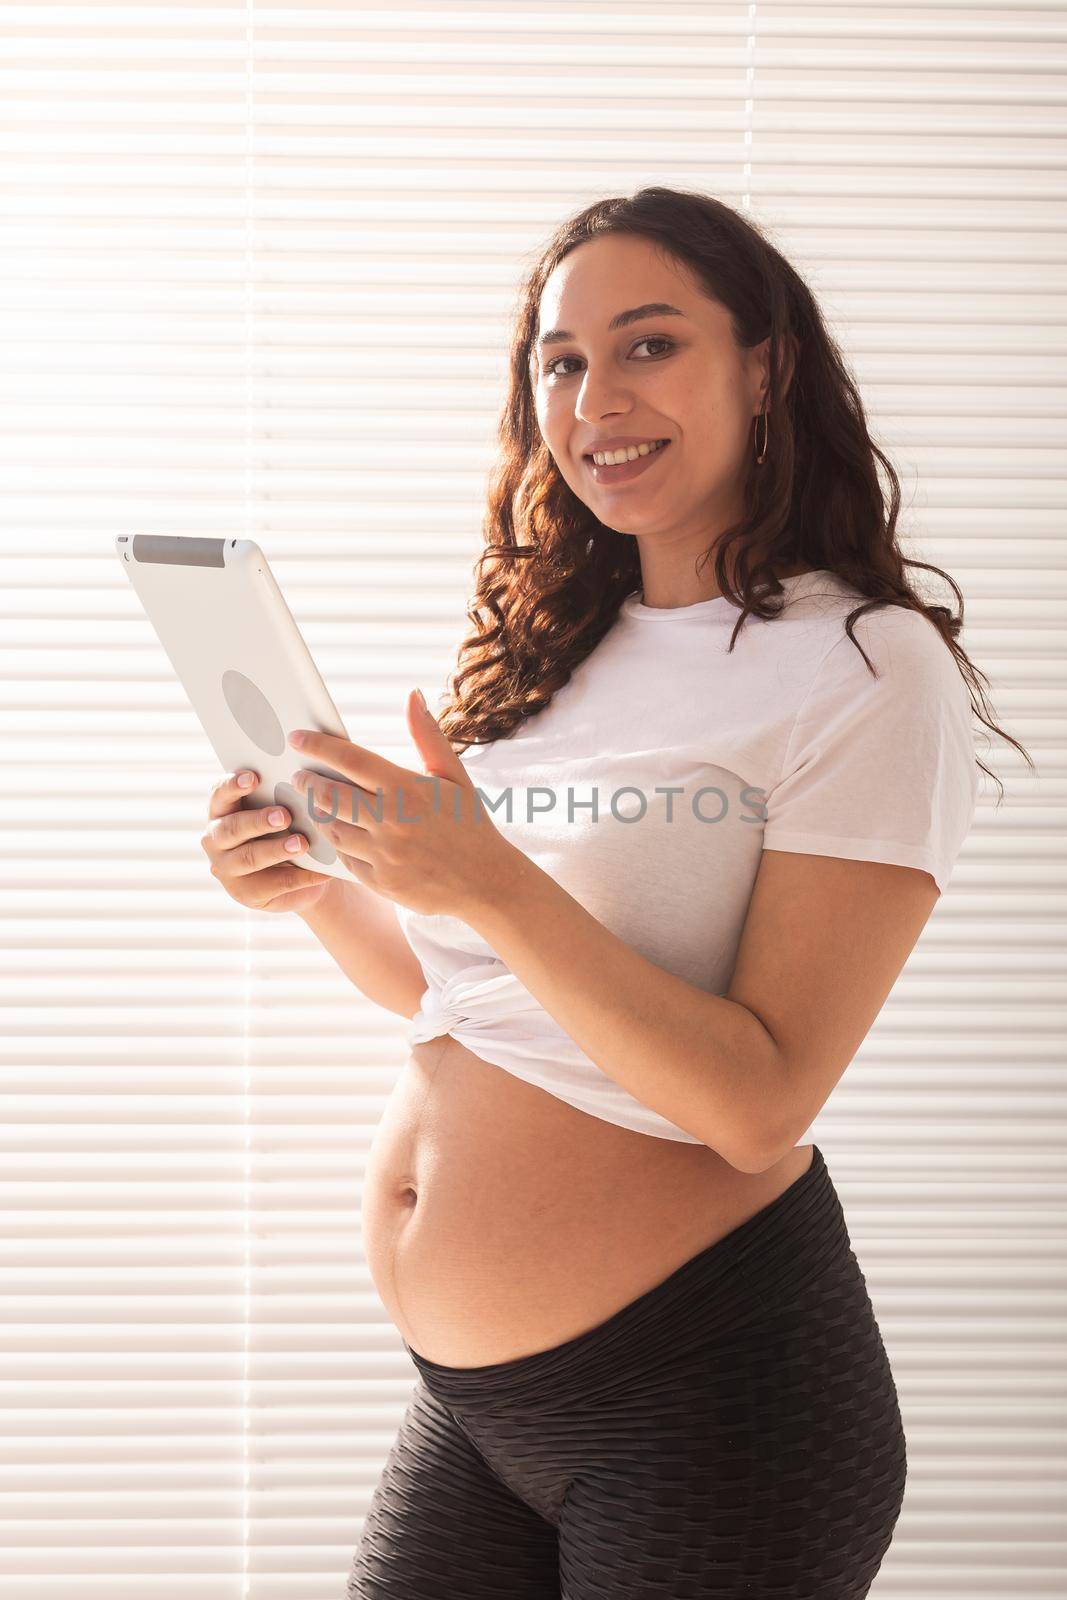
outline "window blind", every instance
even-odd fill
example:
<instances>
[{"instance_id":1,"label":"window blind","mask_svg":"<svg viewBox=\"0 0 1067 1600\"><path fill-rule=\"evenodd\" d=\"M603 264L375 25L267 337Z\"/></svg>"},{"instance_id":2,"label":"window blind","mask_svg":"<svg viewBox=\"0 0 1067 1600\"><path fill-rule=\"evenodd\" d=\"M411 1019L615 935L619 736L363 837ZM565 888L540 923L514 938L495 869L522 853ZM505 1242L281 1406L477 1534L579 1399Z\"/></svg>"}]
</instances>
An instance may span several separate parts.
<instances>
[{"instance_id":1,"label":"window blind","mask_svg":"<svg viewBox=\"0 0 1067 1600\"><path fill-rule=\"evenodd\" d=\"M112 549L117 532L252 536L262 544L354 739L414 768L403 699L415 685L436 705L464 628L518 281L556 221L594 198L659 182L711 192L762 222L815 290L856 372L874 433L902 473L908 550L950 570L966 593L965 647L990 678L998 717L1035 756L1037 776L1000 740L977 748L1007 785L1003 806L987 782L961 862L881 1016L811 1134L827 1154L894 1366L909 1441L909 1494L876 1590L886 1600L1062 1595L1067 1577L1064 1507L1064 718L1064 7L539 0L539 5L41 3L0 6L0 546L3 688L2 1265L0 1592L14 1600L65 1600L72 1587L113 1600L336 1600L415 1375L365 1271L358 1218L367 1148L404 1059L403 1020L363 1000L298 919L244 912L211 877L199 842L218 765Z\"/></svg>"}]
</instances>

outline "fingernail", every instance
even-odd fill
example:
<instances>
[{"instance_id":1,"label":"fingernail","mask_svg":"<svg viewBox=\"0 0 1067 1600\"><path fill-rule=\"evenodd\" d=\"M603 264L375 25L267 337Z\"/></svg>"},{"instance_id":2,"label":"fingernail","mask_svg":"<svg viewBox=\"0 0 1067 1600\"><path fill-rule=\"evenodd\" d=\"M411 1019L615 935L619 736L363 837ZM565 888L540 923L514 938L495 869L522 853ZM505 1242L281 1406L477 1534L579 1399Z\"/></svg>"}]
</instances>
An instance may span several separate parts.
<instances>
[{"instance_id":1,"label":"fingernail","mask_svg":"<svg viewBox=\"0 0 1067 1600\"><path fill-rule=\"evenodd\" d=\"M246 771L241 773L238 778L238 785L242 788L248 788L254 785L255 775L251 772Z\"/></svg>"},{"instance_id":2,"label":"fingernail","mask_svg":"<svg viewBox=\"0 0 1067 1600\"><path fill-rule=\"evenodd\" d=\"M304 735L302 731L297 731L290 734L289 739L291 745L297 748L301 747L304 742Z\"/></svg>"},{"instance_id":3,"label":"fingernail","mask_svg":"<svg viewBox=\"0 0 1067 1600\"><path fill-rule=\"evenodd\" d=\"M429 710L421 689L415 689L416 696L421 707L425 711Z\"/></svg>"}]
</instances>

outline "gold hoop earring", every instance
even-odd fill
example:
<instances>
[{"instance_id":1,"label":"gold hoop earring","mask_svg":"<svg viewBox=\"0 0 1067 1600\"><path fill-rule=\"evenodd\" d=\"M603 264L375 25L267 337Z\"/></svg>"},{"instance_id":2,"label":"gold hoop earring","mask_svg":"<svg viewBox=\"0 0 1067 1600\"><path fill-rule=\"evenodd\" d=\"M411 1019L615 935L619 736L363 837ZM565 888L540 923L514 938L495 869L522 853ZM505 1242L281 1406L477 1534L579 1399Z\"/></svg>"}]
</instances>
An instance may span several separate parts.
<instances>
[{"instance_id":1,"label":"gold hoop earring","mask_svg":"<svg viewBox=\"0 0 1067 1600\"><path fill-rule=\"evenodd\" d=\"M757 415L754 431L754 436L758 431L758 424L761 416L764 422L764 436L762 452L757 445L756 458L756 464L761 465L765 462L769 432L769 422L767 413L764 411Z\"/></svg>"}]
</instances>

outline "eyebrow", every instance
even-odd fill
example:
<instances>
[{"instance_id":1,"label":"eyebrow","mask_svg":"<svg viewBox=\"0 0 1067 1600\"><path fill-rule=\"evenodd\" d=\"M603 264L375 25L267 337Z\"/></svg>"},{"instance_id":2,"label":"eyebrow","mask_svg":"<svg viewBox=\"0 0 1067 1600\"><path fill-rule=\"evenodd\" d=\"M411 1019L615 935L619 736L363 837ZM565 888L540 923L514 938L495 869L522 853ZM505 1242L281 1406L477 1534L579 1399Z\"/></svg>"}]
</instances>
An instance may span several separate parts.
<instances>
[{"instance_id":1,"label":"eyebrow","mask_svg":"<svg viewBox=\"0 0 1067 1600\"><path fill-rule=\"evenodd\" d=\"M680 309L665 303L653 302L618 313L608 324L609 332L625 327L639 320L653 316L686 316ZM538 350L542 350L548 345L572 340L576 337L571 331L557 328L540 335L536 342Z\"/></svg>"}]
</instances>

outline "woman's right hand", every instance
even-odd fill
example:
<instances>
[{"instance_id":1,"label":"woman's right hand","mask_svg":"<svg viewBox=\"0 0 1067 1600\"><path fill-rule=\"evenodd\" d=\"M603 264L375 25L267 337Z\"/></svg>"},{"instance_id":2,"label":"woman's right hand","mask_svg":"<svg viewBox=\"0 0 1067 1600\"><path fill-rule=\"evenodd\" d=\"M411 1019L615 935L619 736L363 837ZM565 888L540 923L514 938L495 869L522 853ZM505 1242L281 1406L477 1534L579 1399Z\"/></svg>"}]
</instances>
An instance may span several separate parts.
<instances>
[{"instance_id":1,"label":"woman's right hand","mask_svg":"<svg viewBox=\"0 0 1067 1600\"><path fill-rule=\"evenodd\" d=\"M209 798L209 824L200 842L211 863L211 873L234 900L247 908L271 912L306 912L318 904L332 886L344 887L336 878L295 865L293 856L306 852L309 843L303 835L285 833L292 816L286 807L274 805L261 809L243 809L241 802L246 791L237 782L238 774L228 774L215 785ZM297 851L290 853L284 848L289 839L299 840ZM280 813L281 820L272 823L269 816ZM255 773L249 790L260 780Z\"/></svg>"}]
</instances>

